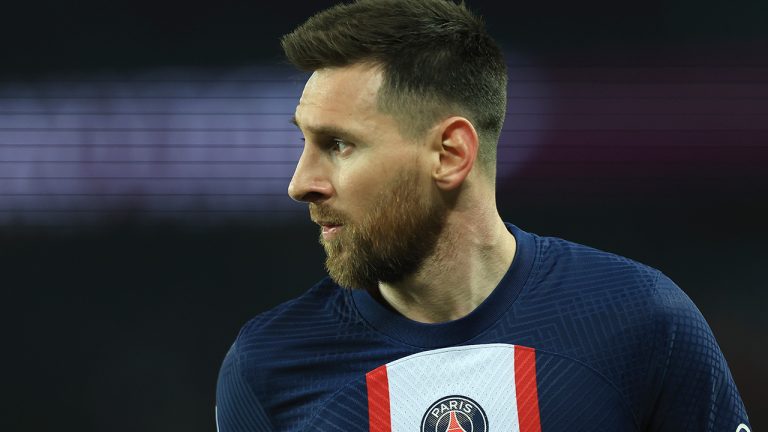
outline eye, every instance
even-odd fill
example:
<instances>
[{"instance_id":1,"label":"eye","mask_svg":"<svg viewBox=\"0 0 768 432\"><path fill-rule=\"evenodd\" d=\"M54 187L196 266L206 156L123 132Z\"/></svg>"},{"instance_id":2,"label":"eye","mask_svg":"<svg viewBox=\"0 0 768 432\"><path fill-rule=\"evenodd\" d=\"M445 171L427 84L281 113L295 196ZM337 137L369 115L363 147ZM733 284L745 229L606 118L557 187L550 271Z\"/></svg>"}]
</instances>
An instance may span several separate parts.
<instances>
[{"instance_id":1,"label":"eye","mask_svg":"<svg viewBox=\"0 0 768 432\"><path fill-rule=\"evenodd\" d=\"M331 142L330 148L333 153L342 154L346 153L351 146L347 142L342 139L334 138Z\"/></svg>"}]
</instances>

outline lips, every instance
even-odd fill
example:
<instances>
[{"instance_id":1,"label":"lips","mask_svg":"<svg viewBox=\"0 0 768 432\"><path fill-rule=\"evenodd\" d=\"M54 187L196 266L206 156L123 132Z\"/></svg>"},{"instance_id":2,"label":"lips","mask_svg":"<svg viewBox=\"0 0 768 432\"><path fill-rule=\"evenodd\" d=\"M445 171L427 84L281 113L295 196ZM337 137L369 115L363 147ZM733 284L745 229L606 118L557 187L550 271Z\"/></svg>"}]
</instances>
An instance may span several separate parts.
<instances>
[{"instance_id":1,"label":"lips","mask_svg":"<svg viewBox=\"0 0 768 432\"><path fill-rule=\"evenodd\" d=\"M346 216L342 213L323 205L318 205L314 203L310 203L309 207L311 220L321 227L321 232L323 240L330 240L339 234L343 229L345 224Z\"/></svg>"},{"instance_id":2,"label":"lips","mask_svg":"<svg viewBox=\"0 0 768 432\"><path fill-rule=\"evenodd\" d=\"M337 224L324 223L320 223L322 236L325 240L329 240L333 238L343 229L343 225Z\"/></svg>"}]
</instances>

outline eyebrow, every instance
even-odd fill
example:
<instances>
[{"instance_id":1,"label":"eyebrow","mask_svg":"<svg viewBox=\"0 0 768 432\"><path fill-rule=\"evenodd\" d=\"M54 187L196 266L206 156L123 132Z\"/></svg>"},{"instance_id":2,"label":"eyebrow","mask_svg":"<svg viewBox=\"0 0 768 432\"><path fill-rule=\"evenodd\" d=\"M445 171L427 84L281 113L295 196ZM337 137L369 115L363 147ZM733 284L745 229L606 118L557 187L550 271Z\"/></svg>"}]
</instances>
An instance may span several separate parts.
<instances>
[{"instance_id":1,"label":"eyebrow","mask_svg":"<svg viewBox=\"0 0 768 432\"><path fill-rule=\"evenodd\" d=\"M361 143L362 139L354 133L346 129L328 125L314 126L303 128L298 122L295 115L291 117L290 122L303 131L305 129L309 132L315 135L320 135L341 138L356 143Z\"/></svg>"}]
</instances>

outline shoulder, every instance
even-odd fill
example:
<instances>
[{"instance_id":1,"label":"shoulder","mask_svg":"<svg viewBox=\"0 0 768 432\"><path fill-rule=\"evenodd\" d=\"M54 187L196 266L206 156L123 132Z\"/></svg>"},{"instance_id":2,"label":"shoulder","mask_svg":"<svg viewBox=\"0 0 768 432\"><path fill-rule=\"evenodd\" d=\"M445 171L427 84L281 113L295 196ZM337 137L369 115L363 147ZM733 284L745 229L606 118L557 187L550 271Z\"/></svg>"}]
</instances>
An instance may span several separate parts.
<instances>
[{"instance_id":1,"label":"shoulder","mask_svg":"<svg viewBox=\"0 0 768 432\"><path fill-rule=\"evenodd\" d=\"M663 326L658 324L668 312L659 293L672 297L685 294L658 270L629 258L555 237L537 237L537 256L528 289L521 298L529 307L546 310L557 327L556 337L544 344L544 348L577 360L589 367L613 385L633 410L638 425L647 392L645 381L651 366L649 354L654 350Z\"/></svg>"},{"instance_id":2,"label":"shoulder","mask_svg":"<svg viewBox=\"0 0 768 432\"><path fill-rule=\"evenodd\" d=\"M329 325L344 320L344 317L352 313L342 289L328 278L324 278L299 297L283 303L250 319L241 329L235 342L239 351L244 352L268 349L282 349L284 344L290 344L292 339L306 337L327 331L331 331Z\"/></svg>"},{"instance_id":3,"label":"shoulder","mask_svg":"<svg viewBox=\"0 0 768 432\"><path fill-rule=\"evenodd\" d=\"M229 388L242 388L259 401L265 415L277 430L299 425L331 394L349 378L339 371L346 366L347 362L339 361L338 356L353 351L359 319L350 304L350 295L326 277L299 297L284 303L251 319L242 328L224 361L219 382L229 382L228 374L236 374L237 386L229 384Z\"/></svg>"},{"instance_id":4,"label":"shoulder","mask_svg":"<svg viewBox=\"0 0 768 432\"><path fill-rule=\"evenodd\" d=\"M703 317L692 301L679 286L659 270L624 256L554 237L537 237L538 249L538 261L535 271L537 284L561 299L572 299L577 302L584 302L585 306L591 305L595 312L613 312L614 317L627 325L653 326L656 333L668 333L671 323L684 321L706 326Z\"/></svg>"},{"instance_id":5,"label":"shoulder","mask_svg":"<svg viewBox=\"0 0 768 432\"><path fill-rule=\"evenodd\" d=\"M564 267L574 266L605 271L628 271L636 273L640 276L654 278L657 270L630 258L582 244L556 237L536 236L541 256L545 261L550 261Z\"/></svg>"},{"instance_id":6,"label":"shoulder","mask_svg":"<svg viewBox=\"0 0 768 432\"><path fill-rule=\"evenodd\" d=\"M629 301L640 301L650 308L653 302L649 302L656 294L658 283L664 277L659 270L629 258L581 244L554 237L536 237L537 247L537 263L534 269L535 275L539 283L556 285L562 295L598 296L605 301L615 301L625 303Z\"/></svg>"},{"instance_id":7,"label":"shoulder","mask_svg":"<svg viewBox=\"0 0 768 432\"><path fill-rule=\"evenodd\" d=\"M554 237L537 237L538 253L530 300L539 304L546 301L567 335L556 344L557 350L582 361L603 376L617 388L633 409L639 426L645 427L656 419L685 419L703 430L712 430L711 425L733 420L732 415L744 419L743 408L726 363L708 324L694 303L679 286L659 270L622 256ZM707 412L718 413L709 419Z\"/></svg>"}]
</instances>

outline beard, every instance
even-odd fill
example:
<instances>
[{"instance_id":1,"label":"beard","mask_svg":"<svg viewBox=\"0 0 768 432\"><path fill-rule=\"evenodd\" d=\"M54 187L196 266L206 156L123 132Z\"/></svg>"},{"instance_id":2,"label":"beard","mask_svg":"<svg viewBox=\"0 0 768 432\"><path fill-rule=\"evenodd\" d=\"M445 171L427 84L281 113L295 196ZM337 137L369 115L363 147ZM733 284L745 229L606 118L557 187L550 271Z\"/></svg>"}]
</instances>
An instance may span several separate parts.
<instances>
[{"instance_id":1,"label":"beard","mask_svg":"<svg viewBox=\"0 0 768 432\"><path fill-rule=\"evenodd\" d=\"M327 255L325 265L331 278L341 286L349 288L370 289L375 288L379 282L396 283L415 273L421 266L427 257L433 253L446 224L447 208L438 200L432 200L418 188L418 173L414 170L407 170L388 184L375 200L373 206L360 221L352 221L342 213L320 204L310 203L310 213L313 220L322 220L344 225L336 237L326 241L321 234L320 241Z\"/></svg>"}]
</instances>

